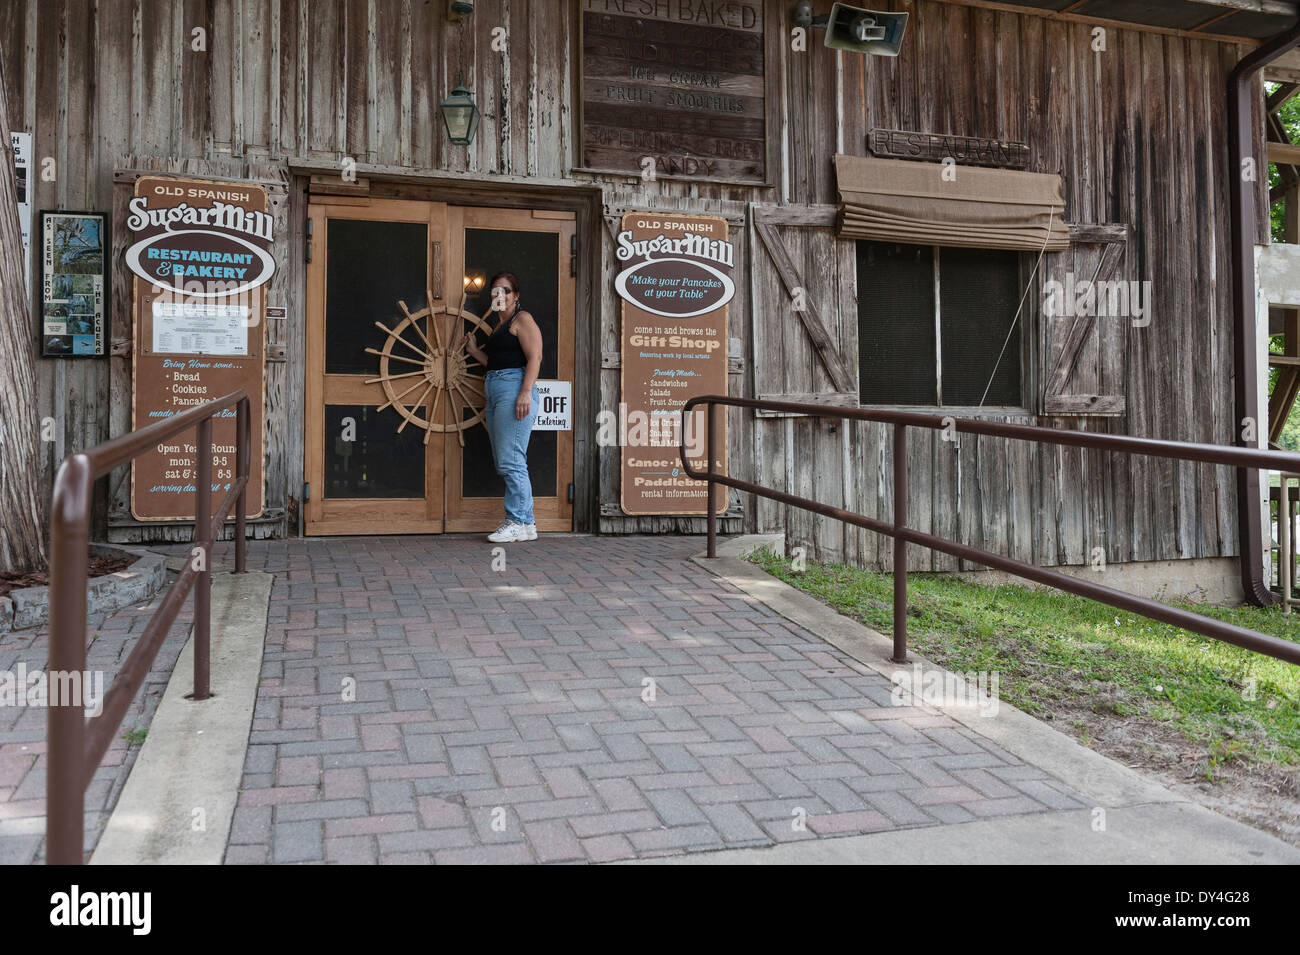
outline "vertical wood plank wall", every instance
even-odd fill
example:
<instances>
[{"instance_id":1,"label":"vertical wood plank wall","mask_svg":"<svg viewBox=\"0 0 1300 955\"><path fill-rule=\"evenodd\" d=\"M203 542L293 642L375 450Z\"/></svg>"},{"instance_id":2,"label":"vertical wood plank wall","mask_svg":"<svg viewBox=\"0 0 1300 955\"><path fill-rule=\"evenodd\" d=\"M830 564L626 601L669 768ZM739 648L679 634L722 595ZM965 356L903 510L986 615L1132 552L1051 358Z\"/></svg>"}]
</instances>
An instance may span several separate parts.
<instances>
[{"instance_id":1,"label":"vertical wood plank wall","mask_svg":"<svg viewBox=\"0 0 1300 955\"><path fill-rule=\"evenodd\" d=\"M533 177L599 189L605 215L584 237L584 256L600 254L596 286L582 291L578 327L599 335L595 357L617 355L620 339L610 218L626 208L720 214L731 220L739 266L728 334L741 341L732 387L737 393L826 391L830 385L749 222L753 205L825 206L835 201L833 153L864 154L868 130L874 126L1026 141L1033 171L1061 174L1071 223L1126 223L1131 229L1122 277L1152 283L1152 322L1142 329L1099 321L1082 356L1077 384L1127 396L1127 414L1118 418L1039 418L1036 407L999 418L1180 440L1232 442L1233 407L1225 96L1228 70L1249 47L1132 30L1109 30L1106 53L1093 52L1091 26L931 0L895 0L913 15L901 57L891 60L825 50L817 33L805 53L789 49L789 2L767 3L767 66L780 77L767 111L774 156L768 188L580 174L572 132L579 9L575 0L481 0L467 20L450 24L440 0L0 0L0 45L13 129L34 132L34 157L57 162L55 182L35 181L34 208L123 210L112 172L122 164L275 182L287 259L302 213L286 159L354 160L418 171ZM911 518L922 528L1045 564L1085 563L1096 546L1113 562L1236 554L1234 481L1228 471L965 438L956 446L917 433L912 442ZM889 434L878 426L833 427L811 420L732 415L729 450L737 475L884 516L892 512ZM129 422L129 358L104 361L38 360L41 408L58 426L39 463L49 480L64 455L123 431ZM289 362L268 366L268 507L291 508L302 474L301 306L296 263L289 261L276 296L290 306L288 324L270 335L289 346ZM836 240L829 226L776 227L849 364L857 367L855 246ZM748 499L735 530L783 530L818 556L888 567L890 547L873 535ZM484 121L472 148L448 145L437 106L459 79L475 91ZM1037 313L1022 317L1039 375L1059 350L1064 330ZM702 520L606 516L597 525L605 532L701 531ZM1094 248L1047 256L1036 282L1091 267ZM618 502L618 449L600 448L598 506ZM129 334L127 282L114 262L113 335ZM584 370L599 377L600 406L617 409L618 363ZM915 568L949 569L955 561L914 551ZM110 500L122 504L121 485L101 495L100 528ZM508 53L491 50L495 27L507 28ZM1260 241L1266 241L1265 187L1260 188ZM206 53L192 50L193 30L206 30Z\"/></svg>"}]
</instances>

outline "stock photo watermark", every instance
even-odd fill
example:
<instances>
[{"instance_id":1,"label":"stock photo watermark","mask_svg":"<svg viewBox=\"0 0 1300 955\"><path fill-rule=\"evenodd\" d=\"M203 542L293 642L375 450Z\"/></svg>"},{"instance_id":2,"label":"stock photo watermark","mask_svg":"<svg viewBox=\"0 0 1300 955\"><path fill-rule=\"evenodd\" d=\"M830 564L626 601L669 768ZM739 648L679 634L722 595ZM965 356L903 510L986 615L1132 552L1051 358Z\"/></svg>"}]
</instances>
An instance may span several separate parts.
<instances>
[{"instance_id":1,"label":"stock photo watermark","mask_svg":"<svg viewBox=\"0 0 1300 955\"><path fill-rule=\"evenodd\" d=\"M954 673L934 668L926 669L921 663L914 663L909 670L895 670L889 675L892 686L890 698L892 705L901 707L921 703L940 708L975 707L981 717L995 717L999 709L999 691L1000 675L998 671L971 671L964 673Z\"/></svg>"},{"instance_id":2,"label":"stock photo watermark","mask_svg":"<svg viewBox=\"0 0 1300 955\"><path fill-rule=\"evenodd\" d=\"M104 692L104 672L99 670L73 671L30 669L21 661L14 670L0 670L0 707L29 707L34 708L83 706L89 716L98 716L102 711Z\"/></svg>"},{"instance_id":3,"label":"stock photo watermark","mask_svg":"<svg viewBox=\"0 0 1300 955\"><path fill-rule=\"evenodd\" d=\"M1043 312L1048 317L1108 317L1129 318L1133 327L1146 327L1151 322L1152 282L1148 280L1140 281L1097 281L1089 279L1077 279L1074 272L1066 274L1064 282L1050 280L1043 285Z\"/></svg>"}]
</instances>

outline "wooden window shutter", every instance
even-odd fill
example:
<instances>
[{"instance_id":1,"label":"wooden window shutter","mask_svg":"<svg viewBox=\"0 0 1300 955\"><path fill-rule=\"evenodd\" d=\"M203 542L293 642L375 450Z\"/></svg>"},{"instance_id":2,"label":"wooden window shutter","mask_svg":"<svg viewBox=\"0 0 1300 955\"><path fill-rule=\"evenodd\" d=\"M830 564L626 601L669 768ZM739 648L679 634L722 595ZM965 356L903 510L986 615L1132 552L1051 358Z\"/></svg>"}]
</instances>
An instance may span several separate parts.
<instances>
[{"instance_id":1,"label":"wooden window shutter","mask_svg":"<svg viewBox=\"0 0 1300 955\"><path fill-rule=\"evenodd\" d=\"M1125 381L1129 309L1121 309L1121 314L1111 314L1119 300L1108 295L1113 283L1125 282L1125 303L1129 287L1126 271L1128 227L1124 225L1070 225L1071 249L1053 257L1052 272L1045 274L1040 286L1044 291L1040 306L1043 322L1044 373L1043 414L1050 416L1120 416L1126 413ZM1048 315L1049 287L1058 292L1056 314ZM1079 302L1079 294L1090 288L1092 297Z\"/></svg>"},{"instance_id":2,"label":"wooden window shutter","mask_svg":"<svg viewBox=\"0 0 1300 955\"><path fill-rule=\"evenodd\" d=\"M835 233L836 206L764 207L754 203L750 208L751 248L750 288L754 317L754 392L761 399L857 407L859 400L856 362L845 359L857 351L856 262L854 243L839 241Z\"/></svg>"}]
</instances>

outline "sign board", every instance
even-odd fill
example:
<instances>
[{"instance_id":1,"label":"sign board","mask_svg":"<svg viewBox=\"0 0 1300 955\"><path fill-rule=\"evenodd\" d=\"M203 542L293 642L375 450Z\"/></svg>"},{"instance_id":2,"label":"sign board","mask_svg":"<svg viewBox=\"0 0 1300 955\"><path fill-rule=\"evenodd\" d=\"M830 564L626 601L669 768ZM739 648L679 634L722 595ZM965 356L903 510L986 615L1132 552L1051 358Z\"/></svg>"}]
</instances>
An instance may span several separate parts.
<instances>
[{"instance_id":1,"label":"sign board","mask_svg":"<svg viewBox=\"0 0 1300 955\"><path fill-rule=\"evenodd\" d=\"M538 379L537 383L539 404L533 430L538 431L572 431L572 381L546 380Z\"/></svg>"},{"instance_id":2,"label":"sign board","mask_svg":"<svg viewBox=\"0 0 1300 955\"><path fill-rule=\"evenodd\" d=\"M623 217L615 253L621 267L614 284L622 303L621 406L619 416L619 443L622 448L621 508L629 515L690 515L707 513L707 483L690 479L681 472L682 406L695 395L727 393L728 304L734 296L734 246L728 241L728 222L719 217L630 213ZM685 441L692 468L706 469L707 412L697 407L686 420ZM719 456L712 469L726 474L726 412L717 411ZM714 503L716 514L726 510L729 489L718 485Z\"/></svg>"},{"instance_id":3,"label":"sign board","mask_svg":"<svg viewBox=\"0 0 1300 955\"><path fill-rule=\"evenodd\" d=\"M249 184L148 176L138 179L125 224L130 240L123 259L133 274L133 428L139 428L242 388L249 394L251 455L246 517L256 517L263 512L265 312L266 285L277 267L271 252L273 226L265 189ZM136 520L192 520L197 464L196 434L191 431L162 444L133 462L131 505ZM212 420L212 503L214 511L230 489L236 473L236 410L232 407Z\"/></svg>"},{"instance_id":4,"label":"sign board","mask_svg":"<svg viewBox=\"0 0 1300 955\"><path fill-rule=\"evenodd\" d=\"M154 301L152 308L153 316L153 352L158 353L192 353L214 355L247 355L249 318L249 310L246 306L202 303L179 303Z\"/></svg>"},{"instance_id":5,"label":"sign board","mask_svg":"<svg viewBox=\"0 0 1300 955\"><path fill-rule=\"evenodd\" d=\"M881 157L940 162L950 158L959 164L1019 169L1027 169L1029 162L1029 147L1026 143L910 131L873 128L868 136L867 143L872 154Z\"/></svg>"},{"instance_id":6,"label":"sign board","mask_svg":"<svg viewBox=\"0 0 1300 955\"><path fill-rule=\"evenodd\" d=\"M101 357L107 354L107 334L105 280L105 257L106 217L102 212L41 211L42 260L40 332L43 357Z\"/></svg>"},{"instance_id":7,"label":"sign board","mask_svg":"<svg viewBox=\"0 0 1300 955\"><path fill-rule=\"evenodd\" d=\"M605 0L582 0L581 121L582 165L588 169L628 171L704 179L761 182L766 178L766 129L764 59L764 16L762 0L610 3Z\"/></svg>"},{"instance_id":8,"label":"sign board","mask_svg":"<svg viewBox=\"0 0 1300 955\"><path fill-rule=\"evenodd\" d=\"M32 191L31 164L32 134L25 132L11 132L11 144L14 154L15 178L21 237L24 253L24 282L29 285L32 280L31 259L31 231L32 209L31 199Z\"/></svg>"}]
</instances>

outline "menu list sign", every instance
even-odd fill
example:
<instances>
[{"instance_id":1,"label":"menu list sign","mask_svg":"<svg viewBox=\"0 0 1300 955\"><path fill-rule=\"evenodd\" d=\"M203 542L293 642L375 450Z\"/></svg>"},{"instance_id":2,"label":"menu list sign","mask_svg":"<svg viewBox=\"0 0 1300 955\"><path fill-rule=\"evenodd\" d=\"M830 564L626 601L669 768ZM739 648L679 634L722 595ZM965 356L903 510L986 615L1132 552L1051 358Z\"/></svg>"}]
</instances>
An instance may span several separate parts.
<instances>
[{"instance_id":1,"label":"menu list sign","mask_svg":"<svg viewBox=\"0 0 1300 955\"><path fill-rule=\"evenodd\" d=\"M763 4L757 0L698 0L694 3L662 0L582 0L581 114L583 166L592 169L626 170L692 178L761 181L766 176L766 144Z\"/></svg>"},{"instance_id":2,"label":"menu list sign","mask_svg":"<svg viewBox=\"0 0 1300 955\"><path fill-rule=\"evenodd\" d=\"M697 406L686 419L683 432L681 410L687 400L698 395L727 393L727 307L734 294L734 246L728 240L727 220L718 217L632 213L624 215L615 253L621 265L614 287L622 300L622 405L619 416L622 451L621 507L628 515L690 515L707 513L707 484L684 476L678 450L684 436L691 467L708 471L706 409ZM718 456L711 469L726 474L727 437L725 408L716 413ZM726 510L729 489L718 484L713 505L716 514Z\"/></svg>"},{"instance_id":3,"label":"menu list sign","mask_svg":"<svg viewBox=\"0 0 1300 955\"><path fill-rule=\"evenodd\" d=\"M126 224L132 238L124 259L134 278L133 427L137 429L243 388L250 398L250 459L246 517L257 517L264 509L264 315L266 285L276 269L271 250L273 224L265 189L256 185L148 176L137 181ZM137 520L192 520L198 470L196 431L188 431L158 446L133 462L131 507ZM233 407L218 413L212 425L211 498L214 512L231 488L236 475L237 410Z\"/></svg>"}]
</instances>

